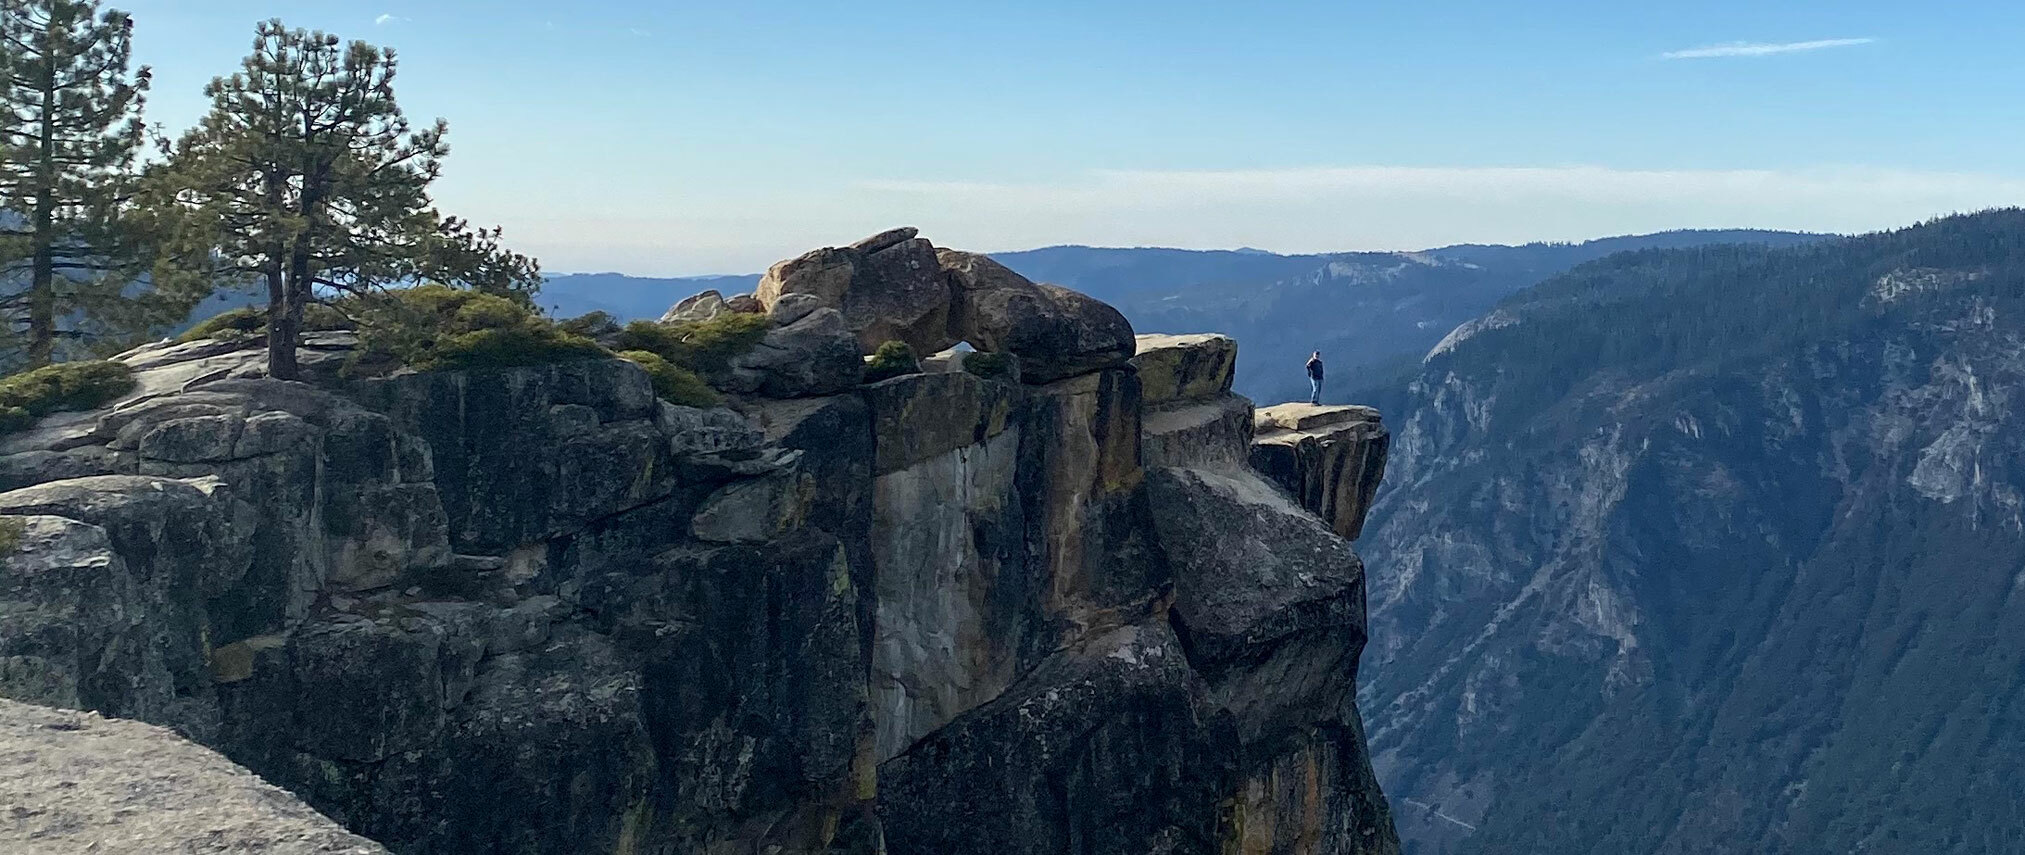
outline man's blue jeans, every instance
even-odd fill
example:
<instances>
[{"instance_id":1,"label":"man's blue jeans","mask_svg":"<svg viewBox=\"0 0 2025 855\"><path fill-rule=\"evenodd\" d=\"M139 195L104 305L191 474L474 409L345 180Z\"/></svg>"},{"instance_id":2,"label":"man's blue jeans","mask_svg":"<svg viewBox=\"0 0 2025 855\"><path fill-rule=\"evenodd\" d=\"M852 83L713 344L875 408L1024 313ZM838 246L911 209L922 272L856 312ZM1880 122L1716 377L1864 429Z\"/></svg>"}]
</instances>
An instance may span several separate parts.
<instances>
[{"instance_id":1,"label":"man's blue jeans","mask_svg":"<svg viewBox=\"0 0 2025 855\"><path fill-rule=\"evenodd\" d=\"M1318 377L1311 377L1312 394L1311 395L1311 403L1319 405L1322 392L1323 379Z\"/></svg>"}]
</instances>

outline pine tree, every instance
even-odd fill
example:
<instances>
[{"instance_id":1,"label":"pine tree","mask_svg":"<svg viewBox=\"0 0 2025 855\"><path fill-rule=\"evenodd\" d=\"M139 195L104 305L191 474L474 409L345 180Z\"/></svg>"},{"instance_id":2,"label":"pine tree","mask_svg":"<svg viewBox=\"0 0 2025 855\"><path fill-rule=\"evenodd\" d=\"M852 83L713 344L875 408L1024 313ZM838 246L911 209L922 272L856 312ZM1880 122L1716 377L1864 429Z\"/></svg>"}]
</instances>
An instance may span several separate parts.
<instances>
[{"instance_id":1,"label":"pine tree","mask_svg":"<svg viewBox=\"0 0 2025 855\"><path fill-rule=\"evenodd\" d=\"M286 379L298 377L295 354L304 308L324 294L368 294L385 287L428 280L528 298L540 283L536 262L501 247L498 230L481 230L436 211L428 192L448 151L443 120L419 130L412 127L395 101L395 53L358 41L345 44L334 35L287 28L277 19L259 24L254 49L238 73L207 85L212 110L177 146L153 180L157 211L173 212L176 257L183 268L215 263L224 273L264 281L268 295L269 376Z\"/></svg>"},{"instance_id":2,"label":"pine tree","mask_svg":"<svg viewBox=\"0 0 2025 855\"><path fill-rule=\"evenodd\" d=\"M26 336L26 361L30 367L47 364L58 354L58 339L121 338L182 315L199 295L173 293L136 284L146 252L129 216L144 128L141 116L150 70L131 66L132 21L125 12L101 9L97 0L0 0L0 208L5 208L6 277L27 287L0 299L0 309Z\"/></svg>"}]
</instances>

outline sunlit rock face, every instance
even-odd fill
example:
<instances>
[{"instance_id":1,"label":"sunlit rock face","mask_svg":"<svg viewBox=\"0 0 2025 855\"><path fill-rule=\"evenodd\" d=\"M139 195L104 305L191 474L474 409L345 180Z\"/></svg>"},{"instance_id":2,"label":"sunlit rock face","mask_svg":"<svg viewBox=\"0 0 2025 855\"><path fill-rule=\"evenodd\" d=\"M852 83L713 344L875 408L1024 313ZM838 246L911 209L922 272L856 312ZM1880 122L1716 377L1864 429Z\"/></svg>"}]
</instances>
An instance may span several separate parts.
<instances>
[{"instance_id":1,"label":"sunlit rock face","mask_svg":"<svg viewBox=\"0 0 2025 855\"><path fill-rule=\"evenodd\" d=\"M1370 407L1289 403L1259 410L1250 458L1253 465L1326 521L1339 535L1356 541L1375 500L1384 472L1391 437L1378 412Z\"/></svg>"},{"instance_id":2,"label":"sunlit rock face","mask_svg":"<svg viewBox=\"0 0 2025 855\"><path fill-rule=\"evenodd\" d=\"M1008 338L960 338L1019 358L1013 373L973 371L968 359L866 385L826 370L794 383L741 385L715 410L665 404L632 362L596 359L537 367L296 383L261 378L259 350L213 343L155 346L121 357L140 368L141 390L104 411L55 417L0 446L0 514L22 522L21 545L0 567L0 695L164 724L289 790L336 822L397 852L668 853L1392 853L1398 849L1363 747L1354 691L1365 636L1362 563L1332 527L1251 467L1252 404L1228 392L1235 344L1215 336L1140 343L1092 309L1078 322L1005 318ZM929 274L953 291L980 287L887 257L919 240L896 232L779 271L789 290L761 286L778 331L818 318L815 352L831 353L851 293ZM908 336L936 314L893 311L871 336ZM733 361L787 377L787 362Z\"/></svg>"}]
</instances>

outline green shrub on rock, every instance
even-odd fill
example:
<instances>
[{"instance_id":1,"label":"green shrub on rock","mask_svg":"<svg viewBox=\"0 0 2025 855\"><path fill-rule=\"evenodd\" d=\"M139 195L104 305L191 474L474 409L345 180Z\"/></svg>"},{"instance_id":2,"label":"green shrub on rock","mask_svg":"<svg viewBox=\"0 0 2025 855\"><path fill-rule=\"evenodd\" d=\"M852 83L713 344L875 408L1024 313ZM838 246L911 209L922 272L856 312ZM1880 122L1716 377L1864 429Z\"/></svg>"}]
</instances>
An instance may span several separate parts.
<instances>
[{"instance_id":1,"label":"green shrub on rock","mask_svg":"<svg viewBox=\"0 0 2025 855\"><path fill-rule=\"evenodd\" d=\"M244 339L264 338L267 328L265 309L255 307L242 307L223 312L205 320L176 337L178 344L211 339L224 341ZM343 310L319 303L305 307L303 331L351 330L358 326Z\"/></svg>"},{"instance_id":2,"label":"green shrub on rock","mask_svg":"<svg viewBox=\"0 0 2025 855\"><path fill-rule=\"evenodd\" d=\"M180 344L209 339L227 340L252 337L265 332L265 312L251 307L243 307L226 311L202 321L176 338Z\"/></svg>"},{"instance_id":3,"label":"green shrub on rock","mask_svg":"<svg viewBox=\"0 0 2025 855\"><path fill-rule=\"evenodd\" d=\"M1012 378L1012 360L1008 355L1001 353L974 352L965 357L962 362L962 367L965 372L985 379L1008 380Z\"/></svg>"},{"instance_id":4,"label":"green shrub on rock","mask_svg":"<svg viewBox=\"0 0 2025 855\"><path fill-rule=\"evenodd\" d=\"M900 341L887 341L879 346L866 366L864 382L874 383L891 378L920 372L919 362L910 346Z\"/></svg>"},{"instance_id":5,"label":"green shrub on rock","mask_svg":"<svg viewBox=\"0 0 2025 855\"><path fill-rule=\"evenodd\" d=\"M617 338L617 350L653 352L672 364L706 376L725 370L731 359L756 346L771 328L771 321L765 314L725 313L703 321L667 323L636 321L627 325Z\"/></svg>"},{"instance_id":6,"label":"green shrub on rock","mask_svg":"<svg viewBox=\"0 0 2025 855\"><path fill-rule=\"evenodd\" d=\"M54 412L91 409L112 401L133 388L135 382L127 365L108 361L81 361L56 364L0 379L0 433L22 429L40 417Z\"/></svg>"},{"instance_id":7,"label":"green shrub on rock","mask_svg":"<svg viewBox=\"0 0 2025 855\"><path fill-rule=\"evenodd\" d=\"M525 366L609 356L605 350L590 339L564 331L520 301L497 295L439 285L423 285L358 300L350 306L360 314L360 354L354 365L354 374L374 374L404 366L423 371Z\"/></svg>"},{"instance_id":8,"label":"green shrub on rock","mask_svg":"<svg viewBox=\"0 0 2025 855\"><path fill-rule=\"evenodd\" d=\"M593 311L586 314L556 322L557 328L564 333L599 341L603 341L614 338L622 332L622 328L609 313L602 311Z\"/></svg>"},{"instance_id":9,"label":"green shrub on rock","mask_svg":"<svg viewBox=\"0 0 2025 855\"><path fill-rule=\"evenodd\" d=\"M619 357L640 365L647 373L658 397L675 404L694 407L711 407L720 403L720 395L695 373L671 363L659 355L650 351L633 350L617 353Z\"/></svg>"}]
</instances>

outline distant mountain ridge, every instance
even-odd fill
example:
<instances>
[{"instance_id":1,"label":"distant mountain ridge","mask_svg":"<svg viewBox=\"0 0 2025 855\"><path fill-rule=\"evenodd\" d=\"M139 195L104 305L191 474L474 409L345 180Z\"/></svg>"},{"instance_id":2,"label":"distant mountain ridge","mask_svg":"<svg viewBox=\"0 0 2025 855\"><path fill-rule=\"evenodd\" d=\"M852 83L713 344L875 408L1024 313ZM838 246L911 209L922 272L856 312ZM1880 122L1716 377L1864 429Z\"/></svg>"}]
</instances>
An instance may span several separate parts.
<instances>
[{"instance_id":1,"label":"distant mountain ridge","mask_svg":"<svg viewBox=\"0 0 2025 855\"><path fill-rule=\"evenodd\" d=\"M1904 230L1780 249L1733 245L1638 250L1595 261L1508 298L1423 363L1405 392L1376 400L1396 432L1384 487L1359 547L1371 572L1372 647L1365 653L1363 707L1373 755L1409 853L2012 853L2025 851L2025 669L2025 252L2025 210L1947 218Z\"/></svg>"},{"instance_id":2,"label":"distant mountain ridge","mask_svg":"<svg viewBox=\"0 0 2025 855\"><path fill-rule=\"evenodd\" d=\"M994 258L1031 279L1076 289L1118 306L1141 332L1222 332L1240 340L1237 390L1259 400L1279 400L1307 394L1300 366L1310 350L1323 350L1330 365L1335 399L1397 376L1401 366L1416 361L1454 328L1490 309L1498 300L1584 262L1627 250L1733 243L1788 246L1826 239L1824 235L1760 230L1684 230L1571 243L1537 243L1517 246L1458 245L1414 252L1354 252L1283 255L1254 249L1198 250L1151 247L1109 248L1068 245L993 254ZM648 278L601 273L551 276L538 302L558 318L602 310L622 319L656 318L674 303L706 288L730 295L751 291L759 275Z\"/></svg>"}]
</instances>

